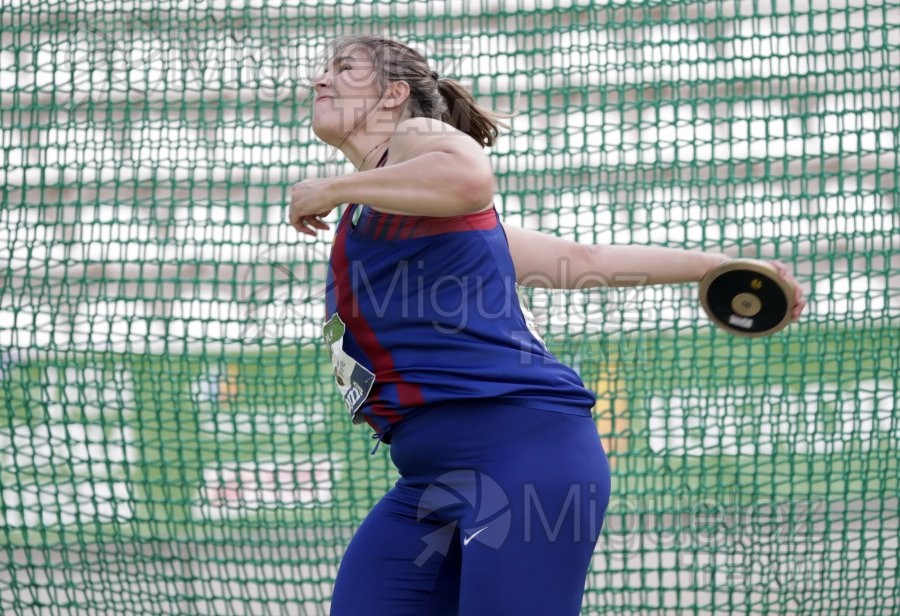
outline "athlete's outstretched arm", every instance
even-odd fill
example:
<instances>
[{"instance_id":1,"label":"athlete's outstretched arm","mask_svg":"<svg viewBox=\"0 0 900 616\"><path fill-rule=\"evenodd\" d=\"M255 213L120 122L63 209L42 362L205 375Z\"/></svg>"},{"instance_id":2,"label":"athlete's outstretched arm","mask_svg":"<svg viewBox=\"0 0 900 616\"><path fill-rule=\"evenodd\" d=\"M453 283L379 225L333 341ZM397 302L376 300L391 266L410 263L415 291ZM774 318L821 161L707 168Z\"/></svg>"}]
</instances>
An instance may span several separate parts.
<instances>
[{"instance_id":1,"label":"athlete's outstretched arm","mask_svg":"<svg viewBox=\"0 0 900 616\"><path fill-rule=\"evenodd\" d=\"M389 166L382 167L331 178L306 180L293 185L289 221L299 231L304 232L303 219L326 215L336 206L345 203L364 203L381 212L399 214L447 217L477 212L491 207L496 184L490 161L481 147L469 136L441 121L427 118L411 118L399 123L389 142ZM320 221L316 228L327 228Z\"/></svg>"},{"instance_id":2,"label":"athlete's outstretched arm","mask_svg":"<svg viewBox=\"0 0 900 616\"><path fill-rule=\"evenodd\" d=\"M504 225L509 244L518 282L533 287L571 289L597 287L614 287L697 282L711 269L728 260L728 256L720 253L641 245L627 245L581 244L547 234L510 225ZM798 284L786 267L781 262L771 261L783 280L792 286L795 292L794 319L798 319L806 303Z\"/></svg>"},{"instance_id":3,"label":"athlete's outstretched arm","mask_svg":"<svg viewBox=\"0 0 900 616\"><path fill-rule=\"evenodd\" d=\"M723 254L653 246L625 245L581 244L547 234L509 225L504 225L519 282L528 286L571 289L604 286L632 286L692 282L698 282L706 272L730 258Z\"/></svg>"}]
</instances>

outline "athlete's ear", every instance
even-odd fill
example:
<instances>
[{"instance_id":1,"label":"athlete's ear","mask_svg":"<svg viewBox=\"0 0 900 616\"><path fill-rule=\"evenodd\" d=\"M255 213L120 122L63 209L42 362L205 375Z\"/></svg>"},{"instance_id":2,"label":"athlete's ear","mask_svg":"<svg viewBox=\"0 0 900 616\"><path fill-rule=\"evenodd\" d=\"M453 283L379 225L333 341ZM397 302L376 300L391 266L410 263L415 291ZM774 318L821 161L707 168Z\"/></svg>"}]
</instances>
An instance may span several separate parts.
<instances>
[{"instance_id":1,"label":"athlete's ear","mask_svg":"<svg viewBox=\"0 0 900 616\"><path fill-rule=\"evenodd\" d=\"M408 82L402 80L390 82L385 94L383 104L385 108L392 109L401 107L405 104L409 97L410 89Z\"/></svg>"}]
</instances>

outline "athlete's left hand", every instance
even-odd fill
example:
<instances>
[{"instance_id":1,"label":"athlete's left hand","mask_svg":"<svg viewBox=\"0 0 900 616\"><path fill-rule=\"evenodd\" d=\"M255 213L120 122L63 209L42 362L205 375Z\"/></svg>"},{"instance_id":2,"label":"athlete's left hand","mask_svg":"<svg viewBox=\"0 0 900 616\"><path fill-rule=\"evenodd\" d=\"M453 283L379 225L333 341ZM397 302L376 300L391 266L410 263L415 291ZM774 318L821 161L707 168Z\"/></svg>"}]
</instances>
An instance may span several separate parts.
<instances>
[{"instance_id":1,"label":"athlete's left hand","mask_svg":"<svg viewBox=\"0 0 900 616\"><path fill-rule=\"evenodd\" d=\"M291 191L291 201L289 209L289 224L295 228L298 232L313 236L317 235L316 230L328 230L330 226L320 219L330 213L338 204L333 202L330 189L331 180L327 178L321 179L316 178L304 180L295 184Z\"/></svg>"}]
</instances>

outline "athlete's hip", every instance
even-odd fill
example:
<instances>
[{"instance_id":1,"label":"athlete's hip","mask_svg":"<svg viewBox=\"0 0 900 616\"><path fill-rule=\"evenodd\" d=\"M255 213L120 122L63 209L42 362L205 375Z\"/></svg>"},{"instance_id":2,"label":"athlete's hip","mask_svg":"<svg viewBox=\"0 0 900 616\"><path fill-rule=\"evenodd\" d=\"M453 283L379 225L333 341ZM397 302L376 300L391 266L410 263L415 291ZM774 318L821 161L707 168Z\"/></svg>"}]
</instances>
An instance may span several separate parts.
<instances>
[{"instance_id":1,"label":"athlete's hip","mask_svg":"<svg viewBox=\"0 0 900 616\"><path fill-rule=\"evenodd\" d=\"M564 482L608 480L608 468L597 430L588 410L579 415L482 400L469 400L432 406L401 422L392 433L390 450L392 459L405 481L426 483L445 473L464 470L503 476L524 481L537 476L544 480L549 476Z\"/></svg>"}]
</instances>

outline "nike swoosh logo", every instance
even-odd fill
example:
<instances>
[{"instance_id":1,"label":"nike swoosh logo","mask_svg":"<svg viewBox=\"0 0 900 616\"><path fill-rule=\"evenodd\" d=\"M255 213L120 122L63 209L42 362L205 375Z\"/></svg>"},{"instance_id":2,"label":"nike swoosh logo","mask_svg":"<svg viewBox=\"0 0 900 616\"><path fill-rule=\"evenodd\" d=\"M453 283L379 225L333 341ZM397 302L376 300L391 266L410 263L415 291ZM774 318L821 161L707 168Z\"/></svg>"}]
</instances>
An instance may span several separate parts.
<instances>
[{"instance_id":1,"label":"nike swoosh logo","mask_svg":"<svg viewBox=\"0 0 900 616\"><path fill-rule=\"evenodd\" d=\"M488 528L489 527L483 527L463 539L463 545L466 546L479 534Z\"/></svg>"}]
</instances>

